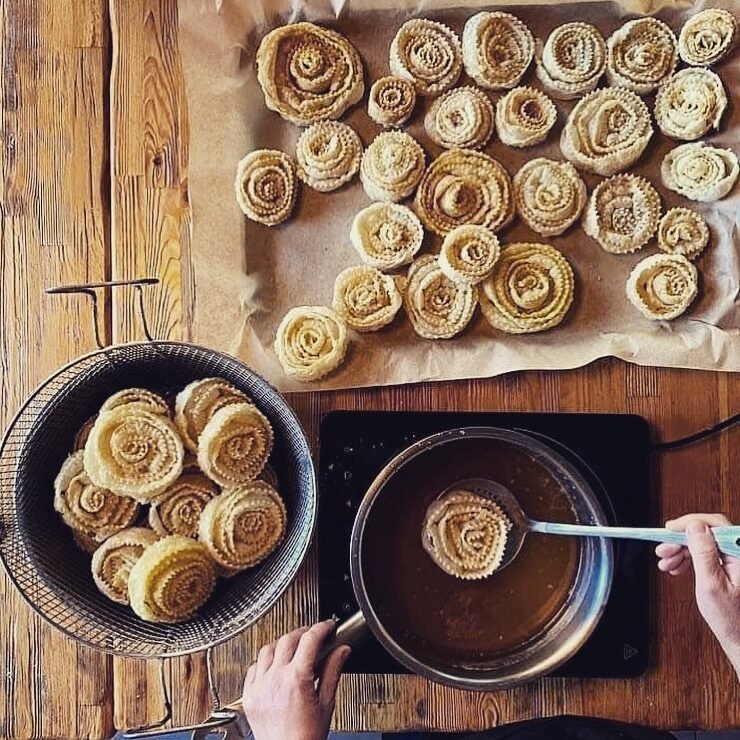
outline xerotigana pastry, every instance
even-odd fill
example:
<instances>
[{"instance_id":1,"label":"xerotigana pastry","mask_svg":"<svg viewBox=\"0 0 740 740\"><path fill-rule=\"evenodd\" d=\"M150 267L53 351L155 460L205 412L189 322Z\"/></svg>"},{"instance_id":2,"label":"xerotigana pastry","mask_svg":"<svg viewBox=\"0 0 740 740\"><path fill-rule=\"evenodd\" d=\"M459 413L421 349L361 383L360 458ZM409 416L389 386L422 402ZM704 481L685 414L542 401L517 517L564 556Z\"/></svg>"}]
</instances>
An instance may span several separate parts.
<instances>
[{"instance_id":1,"label":"xerotigana pastry","mask_svg":"<svg viewBox=\"0 0 740 740\"><path fill-rule=\"evenodd\" d=\"M653 133L649 110L639 96L626 88L605 88L596 90L580 100L571 111L561 135L560 147L563 155L579 168L607 177L628 168L637 161L645 149Z\"/></svg>"},{"instance_id":2,"label":"xerotigana pastry","mask_svg":"<svg viewBox=\"0 0 740 740\"><path fill-rule=\"evenodd\" d=\"M469 86L451 90L435 100L427 112L424 122L425 129L430 138L439 145L446 148L479 148L485 145L493 133L494 119L494 108L487 95L478 88Z\"/></svg>"},{"instance_id":3,"label":"xerotigana pastry","mask_svg":"<svg viewBox=\"0 0 740 740\"><path fill-rule=\"evenodd\" d=\"M668 25L656 18L645 17L627 22L613 33L607 41L607 78L610 85L626 87L637 93L646 94L653 91L674 72L678 59L677 43L675 35Z\"/></svg>"},{"instance_id":4,"label":"xerotigana pastry","mask_svg":"<svg viewBox=\"0 0 740 740\"><path fill-rule=\"evenodd\" d=\"M302 181L319 192L327 192L337 189L352 179L359 170L362 153L362 143L357 133L347 124L334 121L323 121L313 124L303 131L296 144L297 175Z\"/></svg>"},{"instance_id":5,"label":"xerotigana pastry","mask_svg":"<svg viewBox=\"0 0 740 740\"><path fill-rule=\"evenodd\" d=\"M601 182L593 191L588 204L583 222L584 231L598 242L606 251L616 254L627 254L642 248L655 234L661 214L661 203L659 194L650 182L644 178L628 174L614 176Z\"/></svg>"},{"instance_id":6,"label":"xerotigana pastry","mask_svg":"<svg viewBox=\"0 0 740 740\"><path fill-rule=\"evenodd\" d=\"M349 327L362 332L378 330L393 321L402 303L402 297L396 285L394 278L369 265L351 266L341 272L335 280L332 307L345 321Z\"/></svg>"},{"instance_id":7,"label":"xerotigana pastry","mask_svg":"<svg viewBox=\"0 0 740 740\"><path fill-rule=\"evenodd\" d=\"M439 255L439 267L448 278L457 283L476 285L487 277L493 268L500 253L500 245L497 237L486 227L474 225L463 225L452 230L444 238Z\"/></svg>"},{"instance_id":8,"label":"xerotigana pastry","mask_svg":"<svg viewBox=\"0 0 740 740\"><path fill-rule=\"evenodd\" d=\"M177 534L194 538L197 537L200 514L207 503L220 492L217 487L208 477L199 472L184 473L153 502L149 510L148 521L153 530L161 535Z\"/></svg>"},{"instance_id":9,"label":"xerotigana pastry","mask_svg":"<svg viewBox=\"0 0 740 740\"><path fill-rule=\"evenodd\" d=\"M377 123L385 127L400 127L408 120L416 104L416 89L410 80L394 76L386 76L374 81L370 91L368 101L368 116Z\"/></svg>"},{"instance_id":10,"label":"xerotigana pastry","mask_svg":"<svg viewBox=\"0 0 740 740\"><path fill-rule=\"evenodd\" d=\"M660 86L655 100L654 115L659 128L665 135L675 139L691 141L700 138L712 128L719 129L720 121L728 103L726 92L719 76L710 70L702 68L688 68L679 71Z\"/></svg>"},{"instance_id":11,"label":"xerotigana pastry","mask_svg":"<svg viewBox=\"0 0 740 740\"><path fill-rule=\"evenodd\" d=\"M607 54L606 44L602 35L596 27L587 23L575 21L558 26L551 32L538 55L536 73L546 91L555 98L563 100L574 99L594 90L605 70Z\"/></svg>"},{"instance_id":12,"label":"xerotigana pastry","mask_svg":"<svg viewBox=\"0 0 740 740\"><path fill-rule=\"evenodd\" d=\"M698 212L685 208L677 207L669 210L664 214L659 223L657 236L659 248L664 252L682 256L693 261L706 247L709 241L709 228L704 218Z\"/></svg>"},{"instance_id":13,"label":"xerotigana pastry","mask_svg":"<svg viewBox=\"0 0 740 740\"><path fill-rule=\"evenodd\" d=\"M711 8L696 13L690 17L681 29L678 42L678 50L682 60L688 64L698 66L710 66L724 58L733 48L738 37L738 23L733 14L726 10L718 8Z\"/></svg>"},{"instance_id":14,"label":"xerotigana pastry","mask_svg":"<svg viewBox=\"0 0 740 740\"><path fill-rule=\"evenodd\" d=\"M661 166L661 175L663 183L666 187L692 200L704 202L711 202L725 197L732 189L740 171L737 155L731 150L710 146L698 142L677 146L664 157Z\"/></svg>"},{"instance_id":15,"label":"xerotigana pastry","mask_svg":"<svg viewBox=\"0 0 740 740\"><path fill-rule=\"evenodd\" d=\"M260 43L256 57L258 81L263 91L266 105L287 120L300 126L306 126L321 120L338 119L352 105L360 100L364 92L363 68L360 56L354 46L339 33L307 22L302 22L279 27L267 34Z\"/></svg>"},{"instance_id":16,"label":"xerotigana pastry","mask_svg":"<svg viewBox=\"0 0 740 740\"><path fill-rule=\"evenodd\" d=\"M365 192L372 200L398 202L409 196L415 189L424 171L425 157L423 148L413 137L403 131L386 131L378 134L365 151L362 157L360 176Z\"/></svg>"},{"instance_id":17,"label":"xerotigana pastry","mask_svg":"<svg viewBox=\"0 0 740 740\"><path fill-rule=\"evenodd\" d=\"M491 274L482 284L480 295L481 310L484 316L493 327L502 331L516 334L538 332L551 328L561 323L572 303L574 295L574 274L569 262L558 250L546 244L532 243L520 243L504 246Z\"/></svg>"},{"instance_id":18,"label":"xerotigana pastry","mask_svg":"<svg viewBox=\"0 0 740 740\"><path fill-rule=\"evenodd\" d=\"M557 120L557 110L553 102L542 92L528 87L517 87L499 99L496 108L495 117L497 133L503 143L515 147L526 147L543 142Z\"/></svg>"},{"instance_id":19,"label":"xerotigana pastry","mask_svg":"<svg viewBox=\"0 0 740 740\"><path fill-rule=\"evenodd\" d=\"M514 217L514 202L510 177L502 165L496 160L484 153L470 150L454 149L444 152L432 162L424 174L416 193L414 204L416 212L425 226L442 237L458 226L467 224L482 225L495 232L508 224Z\"/></svg>"},{"instance_id":20,"label":"xerotigana pastry","mask_svg":"<svg viewBox=\"0 0 740 740\"><path fill-rule=\"evenodd\" d=\"M483 87L491 89L510 89L517 85L531 63L534 53L534 39L528 27L514 16L508 13L482 11L473 16L466 22L463 33L462 48L463 60L466 72L477 83Z\"/></svg>"},{"instance_id":21,"label":"xerotigana pastry","mask_svg":"<svg viewBox=\"0 0 740 740\"><path fill-rule=\"evenodd\" d=\"M300 380L309 381L316 380L335 370L344 360L349 343L346 324L342 318L333 310L322 306L300 306L292 309L285 315L277 329L274 349L285 373Z\"/></svg>"},{"instance_id":22,"label":"xerotigana pastry","mask_svg":"<svg viewBox=\"0 0 740 740\"><path fill-rule=\"evenodd\" d=\"M427 96L437 95L451 88L457 81L462 70L462 55L460 42L455 32L444 24L425 19L413 19L404 23L399 29L391 43L389 63L392 74L411 81L420 95Z\"/></svg>"},{"instance_id":23,"label":"xerotigana pastry","mask_svg":"<svg viewBox=\"0 0 740 740\"><path fill-rule=\"evenodd\" d=\"M274 226L284 221L291 215L295 202L298 184L296 178L294 162L286 153L276 150L261 149L251 152L238 162L236 178L234 184L237 201L243 213L250 219L268 226Z\"/></svg>"},{"instance_id":24,"label":"xerotigana pastry","mask_svg":"<svg viewBox=\"0 0 740 740\"><path fill-rule=\"evenodd\" d=\"M477 302L477 292L475 287L469 284L456 283L443 273L436 258L430 255L425 255L416 260L409 268L407 288L404 298L406 309L413 327L417 334L425 338L434 339L445 339L450 338L463 331L473 316Z\"/></svg>"},{"instance_id":25,"label":"xerotigana pastry","mask_svg":"<svg viewBox=\"0 0 740 740\"><path fill-rule=\"evenodd\" d=\"M542 158L536 158L524 164L515 175L513 179L514 195L518 214L532 230L543 236L553 236L561 234L578 219L586 202L587 194L586 186L571 163Z\"/></svg>"},{"instance_id":26,"label":"xerotigana pastry","mask_svg":"<svg viewBox=\"0 0 740 740\"><path fill-rule=\"evenodd\" d=\"M358 212L353 221L350 232L350 241L364 262L381 270L392 270L412 261L421 246L424 235L424 230L420 220L408 207L399 204L379 202L374 203Z\"/></svg>"},{"instance_id":27,"label":"xerotigana pastry","mask_svg":"<svg viewBox=\"0 0 740 740\"><path fill-rule=\"evenodd\" d=\"M120 406L131 404L136 404L148 411L159 414L169 415L169 407L163 398L157 394L142 388L129 388L120 391L107 398L100 408L101 411L108 411Z\"/></svg>"},{"instance_id":28,"label":"xerotigana pastry","mask_svg":"<svg viewBox=\"0 0 740 740\"><path fill-rule=\"evenodd\" d=\"M85 422L75 435L73 443L73 451L83 450L92 428L98 415L95 415L86 420Z\"/></svg>"},{"instance_id":29,"label":"xerotigana pastry","mask_svg":"<svg viewBox=\"0 0 740 740\"><path fill-rule=\"evenodd\" d=\"M653 320L671 320L684 313L696 297L698 290L698 274L694 265L683 256L662 253L652 255L640 261L631 272L626 285L626 294L631 303L647 318Z\"/></svg>"}]
</instances>

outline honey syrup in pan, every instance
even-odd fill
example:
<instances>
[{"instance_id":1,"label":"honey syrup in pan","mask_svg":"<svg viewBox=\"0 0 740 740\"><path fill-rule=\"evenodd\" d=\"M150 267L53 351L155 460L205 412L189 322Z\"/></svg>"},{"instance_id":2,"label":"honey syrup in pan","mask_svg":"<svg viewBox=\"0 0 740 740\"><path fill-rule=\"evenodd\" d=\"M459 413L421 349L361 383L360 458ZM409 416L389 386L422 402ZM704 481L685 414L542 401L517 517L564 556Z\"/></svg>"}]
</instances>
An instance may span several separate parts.
<instances>
[{"instance_id":1,"label":"honey syrup in pan","mask_svg":"<svg viewBox=\"0 0 740 740\"><path fill-rule=\"evenodd\" d=\"M421 534L426 507L447 487L466 478L485 477L509 487L528 517L545 521L576 522L576 517L564 489L548 470L524 451L500 440L467 438L450 442L412 458L391 478L377 498L367 520L362 549L362 565L371 605L387 631L404 649L426 663L437 666L486 664L514 651L547 628L564 606L578 569L579 541L568 537L528 534L519 555L505 568L485 579L466 581L449 576L436 565L422 547Z\"/></svg>"}]
</instances>

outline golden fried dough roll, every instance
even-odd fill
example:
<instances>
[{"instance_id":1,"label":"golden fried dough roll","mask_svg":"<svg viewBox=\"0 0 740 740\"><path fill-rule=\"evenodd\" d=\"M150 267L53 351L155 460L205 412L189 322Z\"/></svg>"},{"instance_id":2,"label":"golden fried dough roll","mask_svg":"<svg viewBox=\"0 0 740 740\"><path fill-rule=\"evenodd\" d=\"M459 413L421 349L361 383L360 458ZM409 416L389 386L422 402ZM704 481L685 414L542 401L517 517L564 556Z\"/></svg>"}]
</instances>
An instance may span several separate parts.
<instances>
[{"instance_id":1,"label":"golden fried dough roll","mask_svg":"<svg viewBox=\"0 0 740 740\"><path fill-rule=\"evenodd\" d=\"M361 161L360 177L365 191L369 198L380 201L398 202L412 194L424 171L425 155L421 145L410 135L401 131L387 131L379 133L364 152Z\"/></svg>"},{"instance_id":2,"label":"golden fried dough roll","mask_svg":"<svg viewBox=\"0 0 740 740\"><path fill-rule=\"evenodd\" d=\"M278 150L262 149L247 154L237 165L237 172L234 184L237 201L242 211L249 219L268 226L274 226L283 222L291 215L295 203L298 186L295 163L287 154Z\"/></svg>"},{"instance_id":3,"label":"golden fried dough roll","mask_svg":"<svg viewBox=\"0 0 740 740\"><path fill-rule=\"evenodd\" d=\"M681 255L653 254L640 261L632 271L627 281L626 294L631 303L647 318L653 320L671 320L683 314L692 303L698 292L698 274L694 265Z\"/></svg>"},{"instance_id":4,"label":"golden fried dough roll","mask_svg":"<svg viewBox=\"0 0 740 740\"><path fill-rule=\"evenodd\" d=\"M296 145L297 175L307 185L320 192L327 192L335 190L350 181L358 173L363 149L359 135L349 125L334 121L324 121L313 124L302 133Z\"/></svg>"},{"instance_id":5,"label":"golden fried dough roll","mask_svg":"<svg viewBox=\"0 0 740 740\"><path fill-rule=\"evenodd\" d=\"M470 225L464 225L454 229L446 235L443 241L439 256L439 267L449 279L457 283L476 285L486 278L491 272L500 253L499 239L488 229L482 226Z\"/></svg>"},{"instance_id":6,"label":"golden fried dough roll","mask_svg":"<svg viewBox=\"0 0 740 740\"><path fill-rule=\"evenodd\" d=\"M706 145L702 142L679 145L665 155L661 165L661 176L664 186L692 200L703 202L711 202L722 198L729 194L737 180L740 169L737 155L731 150Z\"/></svg>"},{"instance_id":7,"label":"golden fried dough roll","mask_svg":"<svg viewBox=\"0 0 740 740\"><path fill-rule=\"evenodd\" d=\"M682 60L688 64L698 66L710 66L722 60L734 47L738 37L738 22L732 13L724 9L716 8L708 8L692 15L683 26L680 33L678 43L678 51Z\"/></svg>"},{"instance_id":8,"label":"golden fried dough roll","mask_svg":"<svg viewBox=\"0 0 740 740\"><path fill-rule=\"evenodd\" d=\"M151 527L156 533L163 536L175 534L196 538L201 513L206 504L220 492L217 487L210 479L200 472L184 473L156 499L149 509L148 520Z\"/></svg>"},{"instance_id":9,"label":"golden fried dough roll","mask_svg":"<svg viewBox=\"0 0 740 740\"><path fill-rule=\"evenodd\" d=\"M705 220L699 213L686 208L677 207L668 210L661 219L658 226L658 246L661 251L682 256L690 260L696 259L706 247L709 241L709 228Z\"/></svg>"},{"instance_id":10,"label":"golden fried dough roll","mask_svg":"<svg viewBox=\"0 0 740 740\"><path fill-rule=\"evenodd\" d=\"M400 127L408 120L416 104L416 88L410 80L391 75L380 78L373 83L368 98L368 116L377 123L385 127Z\"/></svg>"},{"instance_id":11,"label":"golden fried dough roll","mask_svg":"<svg viewBox=\"0 0 740 740\"><path fill-rule=\"evenodd\" d=\"M351 266L341 272L335 280L332 307L342 317L348 326L360 332L376 331L392 322L401 306L402 298L395 281L393 277L385 274L376 268L367 265Z\"/></svg>"},{"instance_id":12,"label":"golden fried dough roll","mask_svg":"<svg viewBox=\"0 0 740 740\"><path fill-rule=\"evenodd\" d=\"M131 404L135 404L139 405L149 412L165 415L169 415L169 408L165 400L160 396L146 389L140 388L130 388L119 391L108 398L101 406L100 411L108 411L120 406Z\"/></svg>"},{"instance_id":13,"label":"golden fried dough roll","mask_svg":"<svg viewBox=\"0 0 740 740\"><path fill-rule=\"evenodd\" d=\"M445 148L481 148L487 143L493 133L494 121L494 108L486 94L478 88L468 86L454 89L437 98L432 104L425 117L424 124L427 135L436 143Z\"/></svg>"},{"instance_id":14,"label":"golden fried dough roll","mask_svg":"<svg viewBox=\"0 0 740 740\"><path fill-rule=\"evenodd\" d=\"M497 102L495 117L497 133L502 142L506 145L519 148L531 146L543 142L557 120L557 110L553 102L541 91L528 87L517 87L507 93Z\"/></svg>"}]
</instances>

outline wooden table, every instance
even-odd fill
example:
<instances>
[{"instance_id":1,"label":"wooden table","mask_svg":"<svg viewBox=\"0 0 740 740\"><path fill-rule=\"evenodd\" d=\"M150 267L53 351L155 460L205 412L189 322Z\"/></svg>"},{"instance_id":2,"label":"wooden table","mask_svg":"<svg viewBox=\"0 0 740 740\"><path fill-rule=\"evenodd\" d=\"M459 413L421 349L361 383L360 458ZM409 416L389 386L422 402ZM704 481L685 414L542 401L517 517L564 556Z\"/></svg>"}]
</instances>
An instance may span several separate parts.
<instances>
[{"instance_id":1,"label":"wooden table","mask_svg":"<svg viewBox=\"0 0 740 740\"><path fill-rule=\"evenodd\" d=\"M156 275L162 280L146 301L154 335L160 338L191 339L195 286L190 262L188 186L188 128L179 55L176 0L87 0L65 3L52 0L8 0L0 5L2 32L2 180L0 184L1 424L5 426L28 393L54 369L94 346L87 304L77 296L45 296L43 288L55 284ZM691 578L676 581L655 576L652 589L654 650L650 672L639 680L544 680L514 691L482 695L452 690L412 677L361 676L342 679L335 723L348 729L477 728L529 717L566 713L598 715L666 727L717 728L740 724L740 692L724 657L694 608ZM533 410L632 412L648 417L657 438L672 438L708 425L740 409L739 376L636 367L607 359L575 372L522 373L491 380L295 396L291 399L315 441L320 415L334 408ZM4 576L0 580L0 735L7 737L102 737L117 728L157 720L163 712L157 664L117 659L76 645L34 616ZM737 428L710 442L656 458L654 522L692 510L724 511L740 520L740 432ZM262 643L316 616L316 561L313 553L290 591L257 627L215 650L216 677L226 700L237 697L244 670ZM203 718L209 711L203 656L192 656L167 664L176 723ZM105 340L119 342L142 338L129 293L112 294L104 309Z\"/></svg>"}]
</instances>

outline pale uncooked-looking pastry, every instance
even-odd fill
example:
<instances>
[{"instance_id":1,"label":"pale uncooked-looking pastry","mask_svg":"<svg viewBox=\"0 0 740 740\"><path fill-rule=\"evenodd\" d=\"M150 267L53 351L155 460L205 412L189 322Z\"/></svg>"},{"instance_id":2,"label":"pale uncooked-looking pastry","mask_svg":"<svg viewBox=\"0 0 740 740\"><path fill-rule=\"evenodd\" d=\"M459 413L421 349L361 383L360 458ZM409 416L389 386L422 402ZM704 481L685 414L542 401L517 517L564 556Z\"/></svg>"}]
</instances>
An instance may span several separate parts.
<instances>
[{"instance_id":1,"label":"pale uncooked-looking pastry","mask_svg":"<svg viewBox=\"0 0 740 740\"><path fill-rule=\"evenodd\" d=\"M671 138L690 141L700 138L712 128L719 129L720 122L728 102L726 93L720 77L710 70L702 68L688 68L679 71L668 79L658 90L655 101L654 114L658 126L663 133Z\"/></svg>"},{"instance_id":2,"label":"pale uncooked-looking pastry","mask_svg":"<svg viewBox=\"0 0 740 740\"><path fill-rule=\"evenodd\" d=\"M349 342L346 325L343 319L333 310L322 306L300 306L292 309L284 316L277 330L274 349L285 373L300 380L307 381L317 380L336 369L344 360Z\"/></svg>"},{"instance_id":3,"label":"pale uncooked-looking pastry","mask_svg":"<svg viewBox=\"0 0 740 740\"><path fill-rule=\"evenodd\" d=\"M378 330L393 321L402 304L402 298L394 278L369 265L351 266L342 271L335 280L332 306L351 328L361 332Z\"/></svg>"},{"instance_id":4,"label":"pale uncooked-looking pastry","mask_svg":"<svg viewBox=\"0 0 740 740\"><path fill-rule=\"evenodd\" d=\"M561 135L560 147L563 156L578 167L602 176L607 177L628 168L637 161L645 149L653 133L649 110L638 95L626 88L605 88L596 90L580 100L571 111Z\"/></svg>"},{"instance_id":5,"label":"pale uncooked-looking pastry","mask_svg":"<svg viewBox=\"0 0 740 740\"><path fill-rule=\"evenodd\" d=\"M353 221L350 232L350 241L364 262L381 270L392 270L412 261L422 244L424 233L422 223L412 210L401 204L380 202L374 203L358 212Z\"/></svg>"},{"instance_id":6,"label":"pale uncooked-looking pastry","mask_svg":"<svg viewBox=\"0 0 740 740\"><path fill-rule=\"evenodd\" d=\"M160 396L146 389L140 388L128 388L120 391L107 398L100 408L101 412L111 410L119 406L130 404L137 404L146 410L158 414L169 415L169 408L165 400Z\"/></svg>"},{"instance_id":7,"label":"pale uncooked-looking pastry","mask_svg":"<svg viewBox=\"0 0 740 740\"><path fill-rule=\"evenodd\" d=\"M426 133L437 144L446 148L480 148L486 144L493 133L494 119L494 108L487 95L481 89L470 86L451 90L435 100L427 112L424 122Z\"/></svg>"},{"instance_id":8,"label":"pale uncooked-looking pastry","mask_svg":"<svg viewBox=\"0 0 740 740\"><path fill-rule=\"evenodd\" d=\"M157 534L150 529L143 527L131 527L113 535L95 550L92 559L91 568L94 581L99 590L106 596L117 603L129 604L128 583L131 569L144 552L147 547L153 544L159 539Z\"/></svg>"},{"instance_id":9,"label":"pale uncooked-looking pastry","mask_svg":"<svg viewBox=\"0 0 740 740\"><path fill-rule=\"evenodd\" d=\"M400 127L408 120L416 104L416 88L410 80L391 75L380 78L373 83L368 98L368 116L377 123L385 127Z\"/></svg>"},{"instance_id":10,"label":"pale uncooked-looking pastry","mask_svg":"<svg viewBox=\"0 0 740 740\"><path fill-rule=\"evenodd\" d=\"M737 155L731 150L705 145L700 142L678 145L664 157L661 166L661 175L663 183L666 187L692 200L704 202L710 202L723 198L732 190L740 171Z\"/></svg>"},{"instance_id":11,"label":"pale uncooked-looking pastry","mask_svg":"<svg viewBox=\"0 0 740 740\"><path fill-rule=\"evenodd\" d=\"M414 203L416 213L427 228L443 236L459 225L472 224L485 226L495 232L507 225L514 217L514 206L511 179L501 163L484 153L471 150L453 149L444 152L427 168L417 190Z\"/></svg>"},{"instance_id":12,"label":"pale uncooked-looking pastry","mask_svg":"<svg viewBox=\"0 0 740 740\"><path fill-rule=\"evenodd\" d=\"M200 514L205 506L219 491L216 485L207 477L199 472L185 473L162 493L150 507L148 521L153 530L161 535L177 534L194 538L197 537Z\"/></svg>"},{"instance_id":13,"label":"pale uncooked-looking pastry","mask_svg":"<svg viewBox=\"0 0 740 740\"><path fill-rule=\"evenodd\" d=\"M463 33L462 48L463 60L466 72L477 84L490 89L510 89L517 85L531 63L534 53L534 38L527 26L514 16L508 13L482 11L471 17L465 24Z\"/></svg>"},{"instance_id":14,"label":"pale uncooked-looking pastry","mask_svg":"<svg viewBox=\"0 0 740 740\"><path fill-rule=\"evenodd\" d=\"M607 53L606 44L602 35L596 27L587 23L575 21L557 27L551 32L538 55L536 73L546 91L555 98L563 100L574 99L594 90L605 70Z\"/></svg>"},{"instance_id":15,"label":"pale uncooked-looking pastry","mask_svg":"<svg viewBox=\"0 0 740 740\"><path fill-rule=\"evenodd\" d=\"M405 22L399 29L391 43L389 63L392 74L413 82L419 94L425 96L437 95L451 88L457 81L462 70L462 54L460 42L455 32L444 24L426 19L412 19Z\"/></svg>"},{"instance_id":16,"label":"pale uncooked-looking pastry","mask_svg":"<svg viewBox=\"0 0 740 740\"><path fill-rule=\"evenodd\" d=\"M204 544L178 534L163 538L148 546L131 568L128 579L128 592L130 604L135 613L144 621L172 623L183 621L193 616L211 594L216 581L215 564Z\"/></svg>"},{"instance_id":17,"label":"pale uncooked-looking pastry","mask_svg":"<svg viewBox=\"0 0 740 740\"><path fill-rule=\"evenodd\" d=\"M616 254L626 254L641 249L655 234L661 214L661 202L659 194L652 184L644 178L629 174L623 174L614 176L601 182L592 192L584 217L583 224L584 231L598 242L606 251Z\"/></svg>"},{"instance_id":18,"label":"pale uncooked-looking pastry","mask_svg":"<svg viewBox=\"0 0 740 740\"><path fill-rule=\"evenodd\" d=\"M637 93L646 94L653 91L674 72L678 59L677 44L675 35L668 25L654 17L645 17L628 21L611 35L607 42L607 78L610 85L626 87Z\"/></svg>"},{"instance_id":19,"label":"pale uncooked-looking pastry","mask_svg":"<svg viewBox=\"0 0 740 740\"><path fill-rule=\"evenodd\" d=\"M419 143L410 135L401 131L387 131L379 133L365 151L362 157L360 176L365 192L372 200L398 202L412 194L424 171L425 159L424 151Z\"/></svg>"},{"instance_id":20,"label":"pale uncooked-looking pastry","mask_svg":"<svg viewBox=\"0 0 740 740\"><path fill-rule=\"evenodd\" d=\"M517 213L532 230L543 236L553 236L561 234L578 219L587 199L587 190L585 184L571 163L544 158L536 158L524 164L514 176L513 183Z\"/></svg>"},{"instance_id":21,"label":"pale uncooked-looking pastry","mask_svg":"<svg viewBox=\"0 0 740 740\"><path fill-rule=\"evenodd\" d=\"M454 282L475 285L485 279L490 273L500 253L500 246L497 236L485 227L474 225L463 225L452 230L444 238L438 258L440 268L445 275Z\"/></svg>"},{"instance_id":22,"label":"pale uncooked-looking pastry","mask_svg":"<svg viewBox=\"0 0 740 740\"><path fill-rule=\"evenodd\" d=\"M467 580L481 579L491 575L502 562L511 522L497 503L490 499L463 489L455 489L433 501L426 511L421 535L423 548L443 571L454 577Z\"/></svg>"},{"instance_id":23,"label":"pale uncooked-looking pastry","mask_svg":"<svg viewBox=\"0 0 740 740\"><path fill-rule=\"evenodd\" d=\"M297 175L302 181L319 192L327 192L337 189L352 179L359 170L362 153L362 143L357 133L349 125L335 121L322 121L312 125L303 131L296 144Z\"/></svg>"},{"instance_id":24,"label":"pale uncooked-looking pastry","mask_svg":"<svg viewBox=\"0 0 740 740\"><path fill-rule=\"evenodd\" d=\"M201 433L198 446L198 462L202 472L221 487L230 487L251 481L260 474L272 450L273 438L273 430L269 420L251 403L229 404L214 413Z\"/></svg>"},{"instance_id":25,"label":"pale uncooked-looking pastry","mask_svg":"<svg viewBox=\"0 0 740 740\"><path fill-rule=\"evenodd\" d=\"M237 165L237 172L234 185L237 201L243 213L250 219L268 226L274 226L286 220L291 214L295 203L298 185L296 178L294 161L286 154L278 150L263 149L254 151L245 156Z\"/></svg>"},{"instance_id":26,"label":"pale uncooked-looking pastry","mask_svg":"<svg viewBox=\"0 0 740 740\"><path fill-rule=\"evenodd\" d=\"M520 243L504 246L491 274L483 283L480 297L481 309L484 316L493 327L505 332L519 334L543 331L561 323L571 306L574 295L574 276L572 268L564 255L552 246L536 243Z\"/></svg>"},{"instance_id":27,"label":"pale uncooked-looking pastry","mask_svg":"<svg viewBox=\"0 0 740 740\"><path fill-rule=\"evenodd\" d=\"M406 309L413 327L417 334L425 338L434 339L448 339L463 331L473 316L477 302L477 292L475 287L469 284L456 283L443 273L436 257L426 255L417 259L409 268L406 292L404 297Z\"/></svg>"},{"instance_id":28,"label":"pale uncooked-looking pastry","mask_svg":"<svg viewBox=\"0 0 740 740\"><path fill-rule=\"evenodd\" d=\"M306 22L302 22L279 27L268 33L262 40L257 51L256 60L258 81L263 91L267 107L277 112L288 121L303 126L322 120L337 119L352 105L360 100L364 92L364 82L362 62L359 54L353 45L338 32Z\"/></svg>"},{"instance_id":29,"label":"pale uncooked-looking pastry","mask_svg":"<svg viewBox=\"0 0 740 740\"><path fill-rule=\"evenodd\" d=\"M504 144L515 147L526 147L543 142L557 120L557 110L553 102L541 91L527 87L517 87L506 94L498 101L495 114L496 128L499 137Z\"/></svg>"},{"instance_id":30,"label":"pale uncooked-looking pastry","mask_svg":"<svg viewBox=\"0 0 740 740\"><path fill-rule=\"evenodd\" d=\"M659 248L664 252L679 255L691 260L695 259L706 247L709 241L709 228L704 218L698 212L685 208L677 207L669 210L664 214L659 223L657 236Z\"/></svg>"},{"instance_id":31,"label":"pale uncooked-looking pastry","mask_svg":"<svg viewBox=\"0 0 740 740\"><path fill-rule=\"evenodd\" d=\"M709 8L692 15L683 26L680 33L678 43L678 51L683 61L690 65L705 66L713 65L725 57L733 48L738 35L738 23L734 15L725 9L715 8Z\"/></svg>"},{"instance_id":32,"label":"pale uncooked-looking pastry","mask_svg":"<svg viewBox=\"0 0 740 740\"><path fill-rule=\"evenodd\" d=\"M698 290L698 274L694 265L683 256L659 253L645 258L636 265L629 276L626 287L626 294L631 303L648 319L657 320L671 320L684 313L696 297Z\"/></svg>"}]
</instances>

